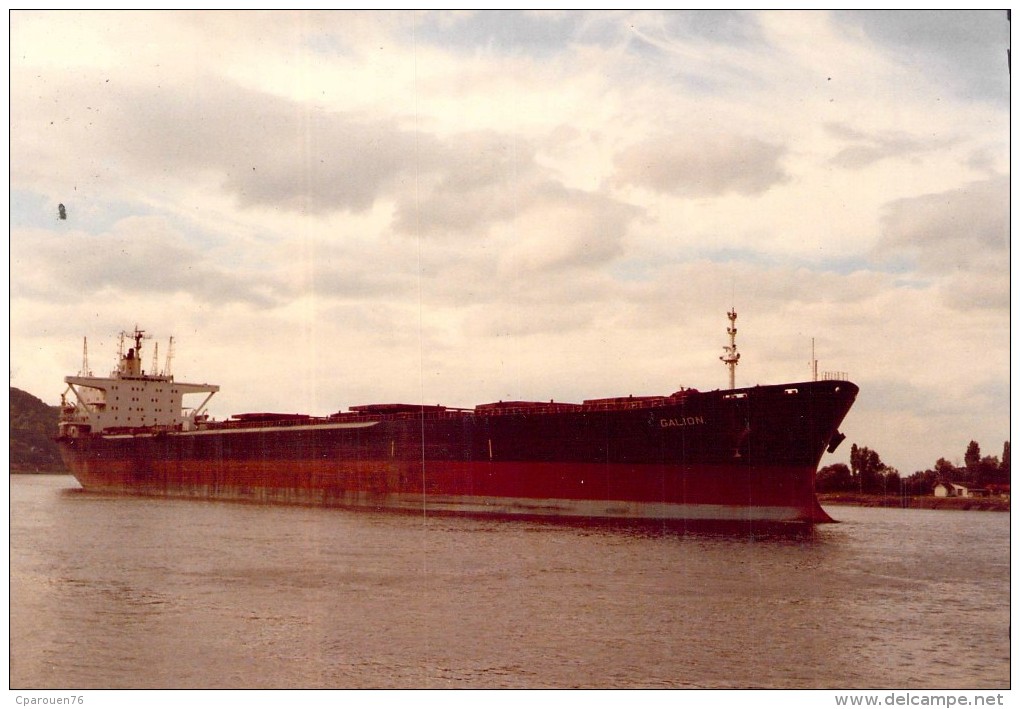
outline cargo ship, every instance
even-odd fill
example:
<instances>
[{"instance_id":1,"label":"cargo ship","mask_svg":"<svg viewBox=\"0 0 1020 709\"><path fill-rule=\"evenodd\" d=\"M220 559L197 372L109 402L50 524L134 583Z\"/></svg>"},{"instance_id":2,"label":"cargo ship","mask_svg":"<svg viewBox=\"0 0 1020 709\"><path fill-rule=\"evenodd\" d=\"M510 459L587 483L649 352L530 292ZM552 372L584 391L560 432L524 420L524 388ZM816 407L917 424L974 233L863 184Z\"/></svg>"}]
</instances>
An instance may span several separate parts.
<instances>
[{"instance_id":1,"label":"cargo ship","mask_svg":"<svg viewBox=\"0 0 1020 709\"><path fill-rule=\"evenodd\" d=\"M843 377L736 389L736 311L730 311L730 342L721 358L730 370L730 388L708 391L681 389L668 395L597 398L575 403L548 401L502 401L467 407L394 403L357 405L328 416L245 412L217 422L206 413L218 385L176 382L168 367L160 372L142 370L143 330L122 334L116 369L107 377L93 377L85 364L79 376L66 376L57 441L65 463L85 490L137 495L414 511L565 518L788 522L811 523L832 521L817 502L813 483L820 460L844 439L838 428L854 401L859 388Z\"/></svg>"}]
</instances>

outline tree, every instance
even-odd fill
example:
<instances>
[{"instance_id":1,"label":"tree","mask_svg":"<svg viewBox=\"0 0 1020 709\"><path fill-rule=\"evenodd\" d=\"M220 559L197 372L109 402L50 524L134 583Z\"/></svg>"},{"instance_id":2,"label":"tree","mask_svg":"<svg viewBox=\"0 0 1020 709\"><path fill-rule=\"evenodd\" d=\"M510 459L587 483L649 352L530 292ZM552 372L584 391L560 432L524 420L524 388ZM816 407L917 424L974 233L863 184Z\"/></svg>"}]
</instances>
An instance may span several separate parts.
<instances>
[{"instance_id":1,"label":"tree","mask_svg":"<svg viewBox=\"0 0 1020 709\"><path fill-rule=\"evenodd\" d=\"M853 482L850 469L844 464L840 463L824 467L819 470L816 477L816 489L821 492L827 492L848 491L853 489Z\"/></svg>"},{"instance_id":2,"label":"tree","mask_svg":"<svg viewBox=\"0 0 1020 709\"><path fill-rule=\"evenodd\" d=\"M965 467L958 467L945 458L938 458L933 469L915 472L904 481L904 489L910 494L930 494L935 484L942 482L962 483L971 486L983 487L992 484L1009 485L1010 441L1004 441L1002 461L994 456L981 456L980 447L976 441L970 441L965 456Z\"/></svg>"},{"instance_id":3,"label":"tree","mask_svg":"<svg viewBox=\"0 0 1020 709\"><path fill-rule=\"evenodd\" d=\"M998 458L991 456L982 456L979 444L975 441L970 441L965 454L965 468L963 477L966 482L980 487L992 482L996 482L999 476L1000 464Z\"/></svg>"},{"instance_id":4,"label":"tree","mask_svg":"<svg viewBox=\"0 0 1020 709\"><path fill-rule=\"evenodd\" d=\"M917 471L904 480L904 488L908 495L927 495L932 494L935 485L940 479L935 470L930 469L923 471Z\"/></svg>"},{"instance_id":5,"label":"tree","mask_svg":"<svg viewBox=\"0 0 1020 709\"><path fill-rule=\"evenodd\" d=\"M891 469L882 462L878 453L866 447L858 447L855 443L851 449L850 461L851 465L851 473L855 487L861 492L882 492L887 490L888 482L884 477Z\"/></svg>"},{"instance_id":6,"label":"tree","mask_svg":"<svg viewBox=\"0 0 1020 709\"><path fill-rule=\"evenodd\" d=\"M976 473L978 467L981 461L981 456L980 447L977 442L972 440L968 445L964 458L965 467L969 473Z\"/></svg>"},{"instance_id":7,"label":"tree","mask_svg":"<svg viewBox=\"0 0 1020 709\"><path fill-rule=\"evenodd\" d=\"M944 458L939 458L936 462L934 470L937 482L951 482L960 479L960 470L949 461Z\"/></svg>"},{"instance_id":8,"label":"tree","mask_svg":"<svg viewBox=\"0 0 1020 709\"><path fill-rule=\"evenodd\" d=\"M973 481L977 486L982 487L990 483L996 482L1000 465L998 458L994 456L985 456L977 465Z\"/></svg>"},{"instance_id":9,"label":"tree","mask_svg":"<svg viewBox=\"0 0 1020 709\"><path fill-rule=\"evenodd\" d=\"M886 472L881 476L881 480L883 488L883 494L900 494L902 486L902 480L899 472L893 468L886 467Z\"/></svg>"}]
</instances>

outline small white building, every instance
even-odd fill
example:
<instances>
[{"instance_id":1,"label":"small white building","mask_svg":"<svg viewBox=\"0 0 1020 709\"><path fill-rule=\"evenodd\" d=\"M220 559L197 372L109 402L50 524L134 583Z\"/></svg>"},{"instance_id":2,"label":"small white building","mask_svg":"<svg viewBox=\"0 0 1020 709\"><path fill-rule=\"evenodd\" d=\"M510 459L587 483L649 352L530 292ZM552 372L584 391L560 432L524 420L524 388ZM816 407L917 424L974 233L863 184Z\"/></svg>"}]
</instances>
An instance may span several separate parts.
<instances>
[{"instance_id":1,"label":"small white building","mask_svg":"<svg viewBox=\"0 0 1020 709\"><path fill-rule=\"evenodd\" d=\"M971 497L971 490L965 486L949 482L939 482L934 487L934 497Z\"/></svg>"}]
</instances>

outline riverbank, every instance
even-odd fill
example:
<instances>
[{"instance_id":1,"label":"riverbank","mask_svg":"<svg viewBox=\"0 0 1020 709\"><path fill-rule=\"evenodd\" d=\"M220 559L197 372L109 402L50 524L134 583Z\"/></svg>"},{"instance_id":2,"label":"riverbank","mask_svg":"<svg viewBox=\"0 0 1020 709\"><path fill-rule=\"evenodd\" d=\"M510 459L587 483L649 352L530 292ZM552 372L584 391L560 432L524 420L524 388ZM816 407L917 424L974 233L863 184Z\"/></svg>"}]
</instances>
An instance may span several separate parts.
<instances>
[{"instance_id":1,"label":"riverbank","mask_svg":"<svg viewBox=\"0 0 1020 709\"><path fill-rule=\"evenodd\" d=\"M936 497L931 495L919 496L879 495L852 493L819 493L817 497L822 506L846 506L879 507L911 509L975 510L1010 512L1010 499L1001 497L974 497L970 498L956 497Z\"/></svg>"}]
</instances>

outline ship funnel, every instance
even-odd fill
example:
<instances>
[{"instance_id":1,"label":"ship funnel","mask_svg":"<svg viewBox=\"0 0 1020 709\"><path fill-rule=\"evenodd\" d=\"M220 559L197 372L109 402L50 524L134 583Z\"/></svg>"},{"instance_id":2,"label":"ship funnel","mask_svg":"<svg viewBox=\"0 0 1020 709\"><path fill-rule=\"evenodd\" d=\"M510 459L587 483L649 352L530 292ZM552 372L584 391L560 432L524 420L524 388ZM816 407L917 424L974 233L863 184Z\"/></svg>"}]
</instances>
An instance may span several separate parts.
<instances>
[{"instance_id":1,"label":"ship funnel","mask_svg":"<svg viewBox=\"0 0 1020 709\"><path fill-rule=\"evenodd\" d=\"M122 376L142 376L141 359L142 341L145 336L143 331L136 327L131 336L134 340L134 347L129 347L127 353L123 355L123 343L121 346L121 353L117 371ZM122 342L127 333L121 333Z\"/></svg>"}]
</instances>

